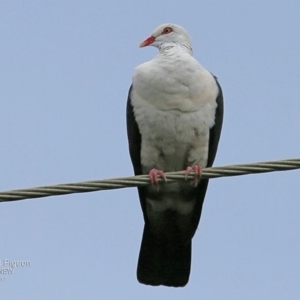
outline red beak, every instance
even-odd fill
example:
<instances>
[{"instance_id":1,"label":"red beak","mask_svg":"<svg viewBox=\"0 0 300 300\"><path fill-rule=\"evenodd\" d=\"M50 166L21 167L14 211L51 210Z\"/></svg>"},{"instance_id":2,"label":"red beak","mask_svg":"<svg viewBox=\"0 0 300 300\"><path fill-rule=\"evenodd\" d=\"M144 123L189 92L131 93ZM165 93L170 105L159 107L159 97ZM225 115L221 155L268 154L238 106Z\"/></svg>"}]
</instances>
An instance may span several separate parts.
<instances>
[{"instance_id":1,"label":"red beak","mask_svg":"<svg viewBox=\"0 0 300 300\"><path fill-rule=\"evenodd\" d=\"M155 41L155 37L151 36L148 38L139 45L139 47L145 47L150 45Z\"/></svg>"}]
</instances>

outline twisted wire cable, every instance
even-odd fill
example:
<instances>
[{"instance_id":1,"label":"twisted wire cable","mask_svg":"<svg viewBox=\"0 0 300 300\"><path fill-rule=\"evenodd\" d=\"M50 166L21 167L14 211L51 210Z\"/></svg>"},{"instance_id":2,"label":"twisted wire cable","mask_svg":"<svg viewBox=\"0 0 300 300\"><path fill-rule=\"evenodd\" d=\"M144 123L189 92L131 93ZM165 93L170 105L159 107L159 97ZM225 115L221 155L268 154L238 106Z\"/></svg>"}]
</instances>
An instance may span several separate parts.
<instances>
[{"instance_id":1,"label":"twisted wire cable","mask_svg":"<svg viewBox=\"0 0 300 300\"><path fill-rule=\"evenodd\" d=\"M141 175L131 177L100 180L55 185L24 189L0 192L0 202L14 201L19 200L34 198L63 195L75 193L80 193L123 188L141 186L150 184L150 180L148 175ZM289 159L287 160L273 161L249 164L233 165L221 167L205 168L202 173L201 178L205 179L210 178L214 178L245 175L250 174L292 170L300 168L300 159ZM178 172L171 172L165 173L167 177L167 183L185 180L185 171L180 171ZM192 179L194 178L193 174L189 174L188 179ZM163 180L159 178L159 182L163 182Z\"/></svg>"}]
</instances>

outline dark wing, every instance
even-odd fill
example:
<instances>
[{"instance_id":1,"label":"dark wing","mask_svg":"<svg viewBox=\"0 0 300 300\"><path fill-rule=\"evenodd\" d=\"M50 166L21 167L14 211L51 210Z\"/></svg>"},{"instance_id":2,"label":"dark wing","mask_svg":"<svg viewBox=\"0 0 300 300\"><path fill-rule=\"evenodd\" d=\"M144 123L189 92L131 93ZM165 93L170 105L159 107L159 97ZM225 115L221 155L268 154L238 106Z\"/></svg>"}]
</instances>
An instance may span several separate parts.
<instances>
[{"instance_id":1,"label":"dark wing","mask_svg":"<svg viewBox=\"0 0 300 300\"><path fill-rule=\"evenodd\" d=\"M134 170L135 175L142 175L141 154L141 136L134 114L133 107L131 103L131 95L133 87L131 84L128 95L127 104L127 110L126 114L127 124L127 132L129 147L129 151ZM146 219L146 211L145 207L146 203L146 199L145 195L146 191L146 187L138 187L138 190L140 201L144 216L145 221Z\"/></svg>"},{"instance_id":2,"label":"dark wing","mask_svg":"<svg viewBox=\"0 0 300 300\"><path fill-rule=\"evenodd\" d=\"M132 103L131 105L131 93L133 88L132 84L129 90L127 102L127 111L126 115L127 123L127 134L128 138L129 148L130 155L134 170L135 175L142 175L141 156L141 135L139 131L138 125L135 119Z\"/></svg>"},{"instance_id":3,"label":"dark wing","mask_svg":"<svg viewBox=\"0 0 300 300\"><path fill-rule=\"evenodd\" d=\"M210 130L209 145L207 167L211 167L214 161L216 154L221 133L223 118L223 95L221 87L217 80L218 79L214 76L217 85L219 89L219 92L216 100L217 104L216 112L215 117L215 124ZM194 232L197 229L201 215L203 203L208 185L209 179L202 179L194 191L191 192L195 194L190 196L195 197L197 200L195 208L192 222Z\"/></svg>"},{"instance_id":4,"label":"dark wing","mask_svg":"<svg viewBox=\"0 0 300 300\"><path fill-rule=\"evenodd\" d=\"M224 110L223 105L223 95L221 87L216 77L214 76L216 82L219 89L219 93L216 100L217 104L215 119L215 125L210 129L209 148L209 153L208 158L207 167L211 167L214 161L216 154L220 137L221 133L222 126L223 120L223 114Z\"/></svg>"}]
</instances>

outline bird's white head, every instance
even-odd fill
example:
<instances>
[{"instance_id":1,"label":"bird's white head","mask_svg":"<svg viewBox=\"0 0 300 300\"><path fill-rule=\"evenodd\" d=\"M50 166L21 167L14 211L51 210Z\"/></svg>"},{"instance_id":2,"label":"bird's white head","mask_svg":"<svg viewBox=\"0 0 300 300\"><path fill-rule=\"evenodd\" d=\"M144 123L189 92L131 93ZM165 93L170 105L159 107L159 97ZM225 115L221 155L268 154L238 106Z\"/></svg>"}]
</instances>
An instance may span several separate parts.
<instances>
[{"instance_id":1,"label":"bird's white head","mask_svg":"<svg viewBox=\"0 0 300 300\"><path fill-rule=\"evenodd\" d=\"M184 28L178 25L167 23L161 25L157 27L150 37L148 38L140 44L140 47L152 46L156 47L160 49L163 45L167 45L176 44L184 47L192 53L192 44L190 36Z\"/></svg>"}]
</instances>

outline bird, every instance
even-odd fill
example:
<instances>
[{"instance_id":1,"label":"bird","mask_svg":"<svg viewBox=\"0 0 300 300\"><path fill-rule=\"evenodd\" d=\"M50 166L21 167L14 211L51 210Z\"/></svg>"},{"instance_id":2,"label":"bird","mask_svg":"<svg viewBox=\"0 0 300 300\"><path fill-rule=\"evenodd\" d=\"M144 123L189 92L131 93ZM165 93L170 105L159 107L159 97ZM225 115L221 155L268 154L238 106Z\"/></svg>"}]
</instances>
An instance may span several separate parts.
<instances>
[{"instance_id":1,"label":"bird","mask_svg":"<svg viewBox=\"0 0 300 300\"><path fill-rule=\"evenodd\" d=\"M175 24L167 23L159 26L155 29L151 36L141 43L139 47L154 46L160 51L153 59L136 67L133 76L127 99L126 116L129 151L135 175L149 174L151 185L138 187L138 192L144 220L144 227L137 268L137 278L140 283L153 286L184 287L189 281L191 265L192 239L197 229L208 184L208 179L201 179L202 168L212 167L216 154L222 128L223 116L223 93L217 78L203 67L193 56L192 42L190 36L184 28ZM165 172L185 170L186 180L168 184ZM194 180L187 178L190 172L194 173Z\"/></svg>"}]
</instances>

